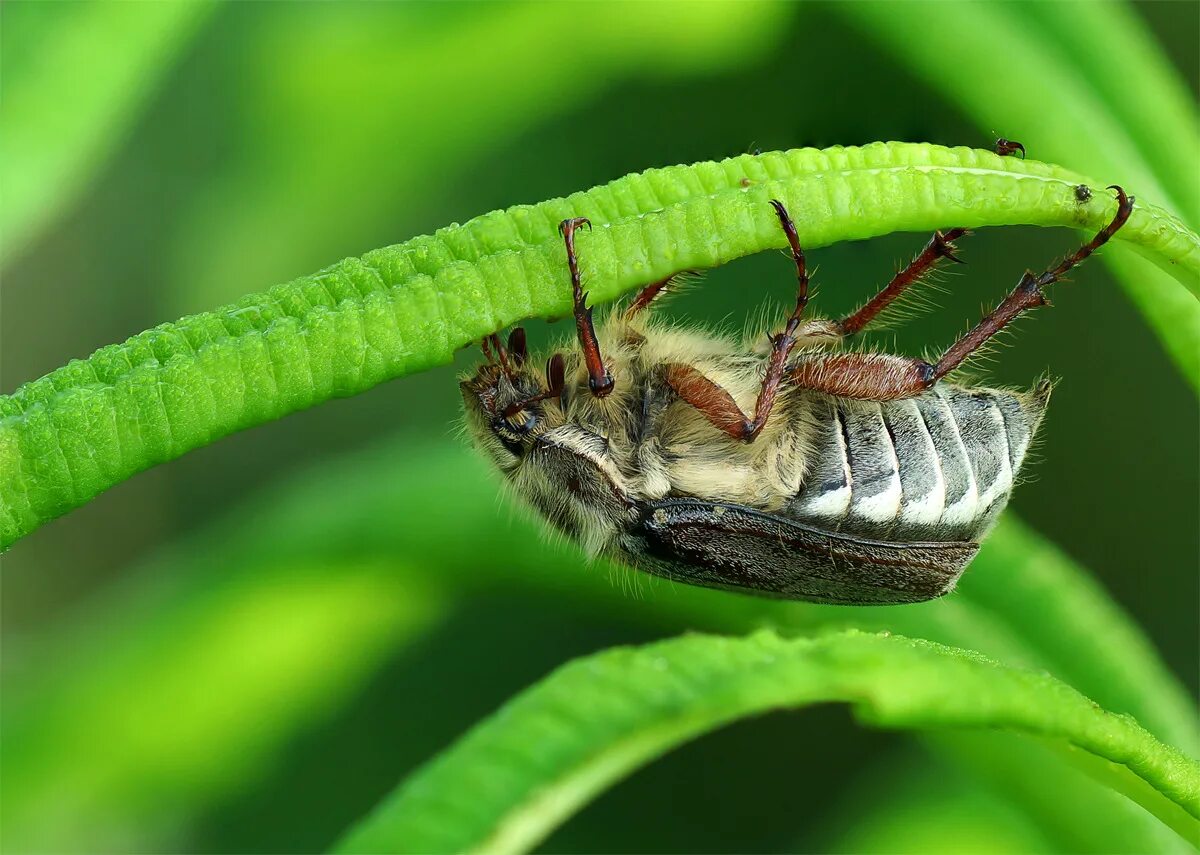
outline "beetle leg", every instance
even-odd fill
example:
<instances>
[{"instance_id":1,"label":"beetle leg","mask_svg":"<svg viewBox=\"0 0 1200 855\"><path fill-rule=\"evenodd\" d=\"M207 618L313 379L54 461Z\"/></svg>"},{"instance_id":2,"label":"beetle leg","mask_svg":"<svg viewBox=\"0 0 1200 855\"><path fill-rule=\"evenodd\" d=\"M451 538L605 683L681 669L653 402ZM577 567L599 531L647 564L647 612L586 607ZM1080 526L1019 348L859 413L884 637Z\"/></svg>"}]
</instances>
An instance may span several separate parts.
<instances>
[{"instance_id":1,"label":"beetle leg","mask_svg":"<svg viewBox=\"0 0 1200 855\"><path fill-rule=\"evenodd\" d=\"M654 282L644 287L625 311L624 318L630 320L651 306L651 304L669 289L677 274Z\"/></svg>"},{"instance_id":2,"label":"beetle leg","mask_svg":"<svg viewBox=\"0 0 1200 855\"><path fill-rule=\"evenodd\" d=\"M770 200L790 246L796 268L798 285L796 304L781 333L771 336L772 348L752 419L745 415L729 393L693 367L681 364L666 365L666 379L677 394L703 414L712 424L732 437L747 442L753 442L766 424L771 412L785 373L787 359L795 343L803 312L807 304L809 280L804 253L800 245L795 225L783 204L776 200Z\"/></svg>"},{"instance_id":3,"label":"beetle leg","mask_svg":"<svg viewBox=\"0 0 1200 855\"><path fill-rule=\"evenodd\" d=\"M589 377L589 386L594 397L606 397L613 390L613 380L603 362L595 332L592 316L593 309L586 304L587 294L582 289L574 242L575 231L582 226L592 227L588 218L570 218L561 222L559 228L565 244L573 291L573 310L579 342Z\"/></svg>"},{"instance_id":4,"label":"beetle leg","mask_svg":"<svg viewBox=\"0 0 1200 855\"><path fill-rule=\"evenodd\" d=\"M743 412L727 390L708 378L693 366L680 363L672 363L664 366L666 382L680 397L707 418L709 422L732 438L752 442L758 431L751 436L751 421Z\"/></svg>"},{"instance_id":5,"label":"beetle leg","mask_svg":"<svg viewBox=\"0 0 1200 855\"><path fill-rule=\"evenodd\" d=\"M887 401L919 395L956 368L968 357L1023 312L1048 304L1043 288L1055 282L1108 241L1124 224L1132 212L1134 200L1119 187L1113 186L1117 193L1118 209L1113 219L1091 240L1054 267L1037 276L1027 271L1018 284L997 307L949 348L936 363L882 354L843 353L803 360L792 368L791 381L799 386L841 397L881 401Z\"/></svg>"},{"instance_id":6,"label":"beetle leg","mask_svg":"<svg viewBox=\"0 0 1200 855\"><path fill-rule=\"evenodd\" d=\"M896 273L886 286L869 301L852 314L838 322L836 326L842 336L854 335L861 331L906 290L937 265L941 259L948 259L957 263L963 263L955 254L956 248L952 242L968 233L966 229L954 228L944 232L936 231L925 246L906 267Z\"/></svg>"}]
</instances>

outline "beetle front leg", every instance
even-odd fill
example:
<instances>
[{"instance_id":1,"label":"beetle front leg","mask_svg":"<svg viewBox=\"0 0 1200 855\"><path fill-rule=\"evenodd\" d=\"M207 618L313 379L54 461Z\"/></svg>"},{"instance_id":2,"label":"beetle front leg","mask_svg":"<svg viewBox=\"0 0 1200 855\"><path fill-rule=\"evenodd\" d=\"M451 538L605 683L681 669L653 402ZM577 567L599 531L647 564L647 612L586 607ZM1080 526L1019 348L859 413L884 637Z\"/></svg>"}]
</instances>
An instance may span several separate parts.
<instances>
[{"instance_id":1,"label":"beetle front leg","mask_svg":"<svg viewBox=\"0 0 1200 855\"><path fill-rule=\"evenodd\" d=\"M589 377L589 387L593 396L600 398L608 395L613 389L613 380L603 362L595 332L592 315L593 311L586 303L587 295L582 288L574 241L575 231L584 225L591 229L591 222L586 218L569 218L560 223L559 230L564 240L573 291L573 310L579 342Z\"/></svg>"}]
</instances>

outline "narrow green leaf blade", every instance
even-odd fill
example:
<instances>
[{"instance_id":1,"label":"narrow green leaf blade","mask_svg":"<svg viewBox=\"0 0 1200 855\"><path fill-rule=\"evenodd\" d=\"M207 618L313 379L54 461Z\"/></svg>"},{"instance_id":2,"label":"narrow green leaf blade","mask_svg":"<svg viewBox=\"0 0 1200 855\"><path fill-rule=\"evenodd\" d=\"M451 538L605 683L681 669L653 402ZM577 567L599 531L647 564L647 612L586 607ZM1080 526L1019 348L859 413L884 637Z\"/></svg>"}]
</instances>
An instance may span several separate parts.
<instances>
[{"instance_id":1,"label":"narrow green leaf blade","mask_svg":"<svg viewBox=\"0 0 1200 855\"><path fill-rule=\"evenodd\" d=\"M336 397L356 394L391 379L451 361L454 351L523 318L567 315L571 295L556 224L567 216L588 215L596 228L581 245L581 266L594 302L600 302L682 270L711 268L785 243L768 201L782 199L799 225L801 242L812 247L906 230L1017 224L1063 225L1096 230L1112 218L1116 205L1110 194L1096 191L1086 202L1076 198L1075 186L1089 180L1056 166L962 148L950 149L924 144L879 143L859 148L800 149L662 169L626 177L572 197L495 213L338 264L222 309L160 326L68 365L0 399L0 548L134 474L229 434ZM1200 281L1200 238L1167 212L1142 202L1117 237L1174 266L1180 280ZM1179 305L1170 334L1200 350L1200 302Z\"/></svg>"},{"instance_id":2,"label":"narrow green leaf blade","mask_svg":"<svg viewBox=\"0 0 1200 855\"><path fill-rule=\"evenodd\" d=\"M1200 810L1200 766L1156 740L1131 720L1108 713L1050 676L1004 667L973 653L900 637L852 632L813 640L784 640L769 632L742 639L691 636L638 648L609 651L568 664L511 702L405 783L337 847L340 852L525 852L592 797L649 760L694 737L742 717L770 710L834 701L848 702L862 723L892 729L1001 729L1040 739L1101 760L1101 774L1189 840L1197 839Z\"/></svg>"}]
</instances>

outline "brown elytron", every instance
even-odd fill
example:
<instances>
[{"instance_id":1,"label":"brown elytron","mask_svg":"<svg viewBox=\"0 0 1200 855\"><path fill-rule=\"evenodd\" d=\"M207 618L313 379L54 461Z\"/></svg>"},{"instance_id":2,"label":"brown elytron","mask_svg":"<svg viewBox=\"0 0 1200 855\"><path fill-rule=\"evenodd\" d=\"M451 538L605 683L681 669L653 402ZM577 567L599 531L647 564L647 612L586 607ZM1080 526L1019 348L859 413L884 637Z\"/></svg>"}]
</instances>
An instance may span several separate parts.
<instances>
[{"instance_id":1,"label":"brown elytron","mask_svg":"<svg viewBox=\"0 0 1200 855\"><path fill-rule=\"evenodd\" d=\"M1128 221L1134 200L1115 186L1116 214L1093 239L1041 274L1025 273L1005 299L932 362L892 354L849 351L843 347L943 260L957 261L955 241L967 234L962 228L935 233L910 264L858 310L839 320L806 317L810 281L798 231L782 202L771 201L793 259L797 281L796 305L763 352L719 337L655 323L651 310L656 299L671 289L672 277L648 284L626 309L597 326L586 303L576 239L587 219L565 219L561 228L573 297L577 343L549 357L544 374L527 355L524 331L515 329L504 346L497 334L482 343L487 362L461 384L471 433L520 496L591 553L607 553L656 574L691 583L815 601L865 604L921 601L950 591L1010 494L1049 397L1049 382L1023 392L953 385L945 378L1022 313L1047 304L1044 290L1106 243Z\"/></svg>"}]
</instances>

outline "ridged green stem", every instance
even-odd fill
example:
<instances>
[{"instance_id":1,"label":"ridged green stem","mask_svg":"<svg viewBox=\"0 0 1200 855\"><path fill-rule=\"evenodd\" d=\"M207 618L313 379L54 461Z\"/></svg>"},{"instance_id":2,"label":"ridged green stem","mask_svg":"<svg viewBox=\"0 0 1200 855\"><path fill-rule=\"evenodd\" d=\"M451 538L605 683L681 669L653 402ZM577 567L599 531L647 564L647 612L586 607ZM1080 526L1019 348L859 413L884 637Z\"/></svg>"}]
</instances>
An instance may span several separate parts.
<instances>
[{"instance_id":1,"label":"ridged green stem","mask_svg":"<svg viewBox=\"0 0 1200 855\"><path fill-rule=\"evenodd\" d=\"M1055 166L963 148L950 149L924 144L880 143L859 148L803 149L651 170L570 197L501 211L338 264L221 309L165 324L69 364L0 398L0 548L138 472L227 435L333 398L355 394L390 379L449 362L456 350L523 318L563 316L570 309L570 291L557 224L568 216L588 216L596 228L579 239L583 275L595 303L681 270L711 268L785 243L767 200L781 199L797 221L801 240L809 248L900 231L1021 224L1099 229L1112 215L1116 203L1098 186L1087 201L1078 200L1074 187L1086 179ZM1141 203L1118 236L1172 270L1193 289L1200 280L1200 239L1166 211ZM1159 323L1160 332L1188 370L1200 343L1200 303L1189 301Z\"/></svg>"}]
</instances>

